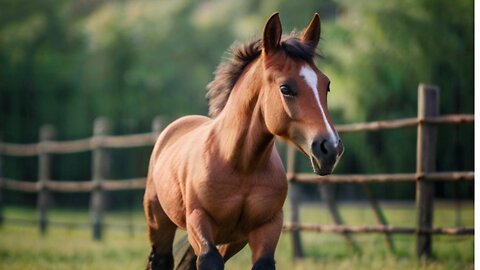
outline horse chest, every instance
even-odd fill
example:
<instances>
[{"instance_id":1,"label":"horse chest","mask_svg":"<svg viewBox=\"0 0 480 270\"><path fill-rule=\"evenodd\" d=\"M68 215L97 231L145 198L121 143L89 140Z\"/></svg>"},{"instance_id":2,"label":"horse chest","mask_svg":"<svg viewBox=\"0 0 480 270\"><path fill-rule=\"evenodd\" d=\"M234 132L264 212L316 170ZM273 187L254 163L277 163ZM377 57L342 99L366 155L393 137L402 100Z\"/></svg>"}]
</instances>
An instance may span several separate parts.
<instances>
[{"instance_id":1,"label":"horse chest","mask_svg":"<svg viewBox=\"0 0 480 270\"><path fill-rule=\"evenodd\" d=\"M246 176L240 176L227 178L219 177L208 178L198 182L197 196L200 204L225 232L232 231L247 231L258 225L262 224L270 220L282 207L286 196L287 188L287 183L285 179L285 175L281 173L278 178L267 177L262 174L258 174Z\"/></svg>"}]
</instances>

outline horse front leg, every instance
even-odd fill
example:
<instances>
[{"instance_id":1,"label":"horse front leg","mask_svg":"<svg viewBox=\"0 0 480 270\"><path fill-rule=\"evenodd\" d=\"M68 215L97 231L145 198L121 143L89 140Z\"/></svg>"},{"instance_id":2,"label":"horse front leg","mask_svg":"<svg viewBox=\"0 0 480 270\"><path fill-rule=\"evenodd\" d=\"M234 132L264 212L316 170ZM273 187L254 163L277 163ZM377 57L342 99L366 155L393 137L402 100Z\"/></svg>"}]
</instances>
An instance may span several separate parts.
<instances>
[{"instance_id":1,"label":"horse front leg","mask_svg":"<svg viewBox=\"0 0 480 270\"><path fill-rule=\"evenodd\" d=\"M144 208L146 219L148 236L151 246L151 251L148 257L146 268L148 270L171 270L174 266L174 262L172 252L172 245L177 227L166 215L159 202L154 189L151 186L146 189L144 197Z\"/></svg>"},{"instance_id":2,"label":"horse front leg","mask_svg":"<svg viewBox=\"0 0 480 270\"><path fill-rule=\"evenodd\" d=\"M224 270L224 261L216 247L213 240L213 232L212 228L213 222L203 209L195 209L188 215L187 222L188 239L194 250L197 256L197 270Z\"/></svg>"},{"instance_id":3,"label":"horse front leg","mask_svg":"<svg viewBox=\"0 0 480 270\"><path fill-rule=\"evenodd\" d=\"M283 218L283 213L284 212L280 211L268 222L264 224L256 229L250 232L248 237L250 246L252 253L252 257L253 265L252 270L275 270L275 264L274 255L277 244L282 230Z\"/></svg>"}]
</instances>

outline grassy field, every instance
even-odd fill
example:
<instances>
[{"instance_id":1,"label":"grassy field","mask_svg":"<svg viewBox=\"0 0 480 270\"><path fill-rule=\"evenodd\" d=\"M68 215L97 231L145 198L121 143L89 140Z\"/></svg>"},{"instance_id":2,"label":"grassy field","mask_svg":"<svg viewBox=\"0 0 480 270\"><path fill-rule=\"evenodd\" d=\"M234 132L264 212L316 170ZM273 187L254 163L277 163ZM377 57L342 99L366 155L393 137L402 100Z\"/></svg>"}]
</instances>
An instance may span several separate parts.
<instances>
[{"instance_id":1,"label":"grassy field","mask_svg":"<svg viewBox=\"0 0 480 270\"><path fill-rule=\"evenodd\" d=\"M36 227L16 225L8 222L0 230L0 269L143 269L149 251L145 235L142 231L128 232L111 229L106 231L102 242L91 241L91 230L68 227L51 227L46 236L40 236ZM414 236L404 235L394 235L395 252L391 253L386 246L383 235L379 234L358 234L353 236L361 248L361 253L356 253L347 247L342 237L336 234L325 234L303 233L302 237L306 258L295 262L291 259L290 234L284 233L281 238L276 255L277 269L333 269L337 270L350 269L474 269L474 236L435 236L433 246L434 258L427 262L418 261L415 257ZM437 204L435 212L435 226L449 227L456 226L456 220L463 226L473 226L474 222L473 204L464 204L459 215L455 211L453 206L448 204ZM347 224L358 225L376 224L371 209L363 205L345 204L340 206L340 211ZM394 205L386 204L383 208L390 224L401 226L414 226L415 216L413 205ZM302 207L301 218L303 222L323 224L333 224L324 207L317 205L306 205ZM106 222L112 224L126 224L131 223L137 226L144 226L142 213L108 213ZM72 222L88 222L88 213L57 210L49 211L50 220ZM246 248L226 264L226 269L250 269L250 250ZM4 214L8 218L35 219L35 210L7 207Z\"/></svg>"}]
</instances>

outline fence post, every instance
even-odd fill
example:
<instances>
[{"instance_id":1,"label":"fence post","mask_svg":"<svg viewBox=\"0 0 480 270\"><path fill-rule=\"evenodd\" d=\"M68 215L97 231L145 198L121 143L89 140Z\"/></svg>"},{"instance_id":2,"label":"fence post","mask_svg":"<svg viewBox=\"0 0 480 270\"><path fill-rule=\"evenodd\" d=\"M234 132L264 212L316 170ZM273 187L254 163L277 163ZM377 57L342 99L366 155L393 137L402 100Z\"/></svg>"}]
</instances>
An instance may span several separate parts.
<instances>
[{"instance_id":1,"label":"fence post","mask_svg":"<svg viewBox=\"0 0 480 270\"><path fill-rule=\"evenodd\" d=\"M92 224L93 234L93 239L98 241L102 239L103 219L104 205L105 201L104 196L104 191L102 187L102 183L106 176L109 164L107 153L103 145L104 138L109 132L110 127L107 119L102 117L96 119L94 123L94 129L93 131L94 135L93 140L95 144L95 148L92 152L92 174L93 188L91 196L90 207Z\"/></svg>"},{"instance_id":2,"label":"fence post","mask_svg":"<svg viewBox=\"0 0 480 270\"><path fill-rule=\"evenodd\" d=\"M432 244L432 236L430 232L422 231L432 229L433 221L434 187L434 182L430 181L423 181L422 176L426 173L435 171L436 144L437 136L436 125L427 124L423 121L425 118L437 116L439 113L439 87L420 84L418 88L418 118L419 122L417 132L417 158L416 171L418 179L416 185L417 228L417 257L425 260L431 256Z\"/></svg>"},{"instance_id":3,"label":"fence post","mask_svg":"<svg viewBox=\"0 0 480 270\"><path fill-rule=\"evenodd\" d=\"M287 174L289 186L290 212L290 220L291 224L299 224L299 214L300 210L299 207L300 203L301 191L299 184L295 182L295 175L296 169L295 164L296 150L291 144L287 144ZM303 250L301 240L300 230L293 226L293 229L291 233L292 241L293 259L299 259L303 257Z\"/></svg>"},{"instance_id":4,"label":"fence post","mask_svg":"<svg viewBox=\"0 0 480 270\"><path fill-rule=\"evenodd\" d=\"M48 220L47 213L50 202L50 193L47 188L46 184L51 178L51 155L46 151L42 149L42 145L54 139L55 135L55 130L53 126L49 125L45 125L40 128L39 136L40 146L41 150L38 157L38 183L37 181L38 189L37 205L38 217L38 224L41 235L45 235L47 231L48 224Z\"/></svg>"}]
</instances>

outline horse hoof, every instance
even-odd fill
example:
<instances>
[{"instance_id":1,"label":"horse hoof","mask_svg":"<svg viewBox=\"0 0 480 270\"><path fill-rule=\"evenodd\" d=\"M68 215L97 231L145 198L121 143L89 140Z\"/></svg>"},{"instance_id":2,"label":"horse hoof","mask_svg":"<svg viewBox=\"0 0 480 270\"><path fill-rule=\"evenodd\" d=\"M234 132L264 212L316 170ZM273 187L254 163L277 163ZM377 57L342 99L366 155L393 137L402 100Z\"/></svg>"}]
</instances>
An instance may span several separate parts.
<instances>
[{"instance_id":1,"label":"horse hoof","mask_svg":"<svg viewBox=\"0 0 480 270\"><path fill-rule=\"evenodd\" d=\"M274 270L276 269L275 264L275 262L273 258L269 258L266 257L262 258L261 258L258 260L257 261L252 268L252 270Z\"/></svg>"},{"instance_id":2,"label":"horse hoof","mask_svg":"<svg viewBox=\"0 0 480 270\"><path fill-rule=\"evenodd\" d=\"M200 270L223 270L224 268L224 263L223 258L216 249L215 249L199 256L197 259L197 269Z\"/></svg>"}]
</instances>

